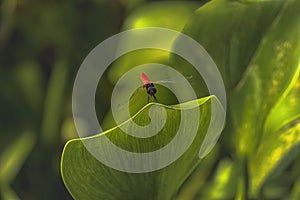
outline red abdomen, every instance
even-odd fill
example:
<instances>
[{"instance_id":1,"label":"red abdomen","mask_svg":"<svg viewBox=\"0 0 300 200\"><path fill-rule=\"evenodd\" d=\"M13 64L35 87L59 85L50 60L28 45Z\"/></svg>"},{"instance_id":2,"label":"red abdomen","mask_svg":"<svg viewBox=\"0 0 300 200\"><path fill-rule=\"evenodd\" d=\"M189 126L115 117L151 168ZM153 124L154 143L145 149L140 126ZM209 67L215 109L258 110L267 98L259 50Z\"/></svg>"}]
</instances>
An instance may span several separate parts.
<instances>
[{"instance_id":1,"label":"red abdomen","mask_svg":"<svg viewBox=\"0 0 300 200\"><path fill-rule=\"evenodd\" d=\"M151 83L151 82L148 76L144 73L141 74L141 79L144 85L149 84L147 83Z\"/></svg>"}]
</instances>

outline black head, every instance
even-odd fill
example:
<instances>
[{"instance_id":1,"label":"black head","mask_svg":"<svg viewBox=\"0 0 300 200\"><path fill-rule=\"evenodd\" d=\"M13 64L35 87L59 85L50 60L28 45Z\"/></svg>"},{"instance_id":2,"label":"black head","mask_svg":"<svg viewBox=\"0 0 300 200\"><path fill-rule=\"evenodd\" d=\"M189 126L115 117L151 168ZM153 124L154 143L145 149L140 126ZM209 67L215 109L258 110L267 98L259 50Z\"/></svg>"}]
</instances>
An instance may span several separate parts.
<instances>
[{"instance_id":1,"label":"black head","mask_svg":"<svg viewBox=\"0 0 300 200\"><path fill-rule=\"evenodd\" d=\"M145 88L146 87L147 90L149 87L154 87L154 84L153 83L150 83L146 84Z\"/></svg>"}]
</instances>

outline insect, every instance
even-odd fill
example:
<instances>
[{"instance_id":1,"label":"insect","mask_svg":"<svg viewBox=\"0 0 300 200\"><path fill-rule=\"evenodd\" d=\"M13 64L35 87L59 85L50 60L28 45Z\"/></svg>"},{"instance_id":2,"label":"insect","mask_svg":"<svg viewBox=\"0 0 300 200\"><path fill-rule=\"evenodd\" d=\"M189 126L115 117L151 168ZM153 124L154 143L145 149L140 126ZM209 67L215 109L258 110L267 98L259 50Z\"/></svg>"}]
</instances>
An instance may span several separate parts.
<instances>
[{"instance_id":1,"label":"insect","mask_svg":"<svg viewBox=\"0 0 300 200\"><path fill-rule=\"evenodd\" d=\"M141 79L144 85L143 84L143 89L144 87L147 91L148 97L148 102L149 102L151 97L153 97L156 102L157 102L157 100L155 96L155 95L157 91L155 87L153 82L151 82L148 76L144 73L141 74Z\"/></svg>"},{"instance_id":2,"label":"insect","mask_svg":"<svg viewBox=\"0 0 300 200\"><path fill-rule=\"evenodd\" d=\"M176 83L175 81L171 80L167 80L151 81L149 77L144 73L142 73L140 77L143 83L143 85L131 95L130 100L141 90L139 89L146 89L148 96L148 103L150 100L152 96L156 102L158 102L156 97L155 95L157 92L157 90L154 84L160 84L164 83L165 84ZM121 96L122 96L122 92L127 93L123 95L129 94L128 93L128 89L127 91L126 88L119 88L119 90L118 94ZM118 109L120 110L129 102L125 101L123 102L118 104ZM125 83L122 86L126 85L129 82ZM116 99L118 98L113 98ZM118 99L120 99L119 97Z\"/></svg>"}]
</instances>

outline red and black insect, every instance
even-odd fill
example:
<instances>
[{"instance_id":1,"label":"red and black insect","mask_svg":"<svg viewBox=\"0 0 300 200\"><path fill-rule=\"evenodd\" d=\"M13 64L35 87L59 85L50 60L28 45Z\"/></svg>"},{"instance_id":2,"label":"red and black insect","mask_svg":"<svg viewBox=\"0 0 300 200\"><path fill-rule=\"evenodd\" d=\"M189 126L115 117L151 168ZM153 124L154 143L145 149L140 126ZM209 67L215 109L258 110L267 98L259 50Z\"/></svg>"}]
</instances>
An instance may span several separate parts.
<instances>
[{"instance_id":1,"label":"red and black insect","mask_svg":"<svg viewBox=\"0 0 300 200\"><path fill-rule=\"evenodd\" d=\"M157 90L154 85L154 83L150 81L149 77L144 73L141 74L141 79L144 85L143 84L143 89L144 87L147 91L148 97L148 103L150 100L152 96L157 103L157 100L155 96L155 95L157 91Z\"/></svg>"}]
</instances>

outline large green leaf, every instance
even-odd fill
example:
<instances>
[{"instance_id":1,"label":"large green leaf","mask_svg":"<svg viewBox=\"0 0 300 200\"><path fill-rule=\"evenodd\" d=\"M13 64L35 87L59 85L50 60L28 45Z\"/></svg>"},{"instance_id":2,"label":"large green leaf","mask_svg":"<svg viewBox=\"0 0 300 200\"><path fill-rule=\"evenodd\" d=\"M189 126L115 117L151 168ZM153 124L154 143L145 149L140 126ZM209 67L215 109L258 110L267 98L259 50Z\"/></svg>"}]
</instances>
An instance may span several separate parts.
<instances>
[{"instance_id":1,"label":"large green leaf","mask_svg":"<svg viewBox=\"0 0 300 200\"><path fill-rule=\"evenodd\" d=\"M262 185L275 169L280 170L284 169L293 158L293 153L299 153L299 148L296 148L300 141L299 116L300 107L299 92L299 79L297 80L299 74L300 52L300 42L299 38L300 32L300 15L298 11L300 7L300 1L287 1L281 10L276 19L270 28L258 50L257 55L253 60L252 65L259 81L260 81L258 92L257 94L262 97L257 116L256 130L261 134L257 137L260 139L258 148L250 160L250 194L256 196L259 190ZM263 164L259 164L256 160L260 160ZM250 101L248 105L250 111Z\"/></svg>"},{"instance_id":2,"label":"large green leaf","mask_svg":"<svg viewBox=\"0 0 300 200\"><path fill-rule=\"evenodd\" d=\"M256 52L257 48L263 37L265 32L273 21L277 14L282 4L282 1L275 1L271 2L263 1L251 2L241 1L220 0L216 1L212 1L199 8L191 19L184 27L183 32L198 41L206 50L214 60L223 76L228 92L239 83L253 56Z\"/></svg>"},{"instance_id":3,"label":"large green leaf","mask_svg":"<svg viewBox=\"0 0 300 200\"><path fill-rule=\"evenodd\" d=\"M300 33L299 26L296 25L300 23L298 10L300 7L296 1L287 1L282 7L271 25L267 30L252 59L243 78L239 84L235 89L232 104L232 110L239 140L239 145L241 153L253 153L263 134L264 125L272 109L288 92L297 77L297 73L299 60L299 53L300 45L298 37ZM253 141L249 144L249 140Z\"/></svg>"},{"instance_id":4,"label":"large green leaf","mask_svg":"<svg viewBox=\"0 0 300 200\"><path fill-rule=\"evenodd\" d=\"M234 148L238 147L239 152L243 154L253 150L254 143L248 144L249 138L253 138L253 128L256 118L253 107L255 107L259 99L254 92L257 85L257 80L252 74L247 75L247 69L266 31L275 18L282 4L282 1L266 2L255 2L235 1L222 0L218 1L212 1L199 8L191 19L186 25L182 32L198 41L206 50L210 55L218 67L222 75L226 88L229 105L231 121L227 121L228 130L229 134L227 138L230 138ZM205 88L205 84L197 77L197 83L194 89L199 92L199 96L206 95ZM187 66L177 61L178 70L183 71L187 71ZM250 84L246 84L242 90L237 86L241 86L245 75L249 80ZM251 109L246 105L250 102ZM232 95L234 88L237 88L234 94ZM239 129L236 133L233 129Z\"/></svg>"},{"instance_id":5,"label":"large green leaf","mask_svg":"<svg viewBox=\"0 0 300 200\"><path fill-rule=\"evenodd\" d=\"M286 97L281 100L272 111L268 119L268 123L266 125L265 131L257 151L254 155L250 162L251 192L255 196L259 189L262 185L272 173L276 170L281 170L294 158L294 154L300 151L299 147L300 139L300 97L299 99L300 91L300 76L297 81L291 90ZM261 160L258 164L257 160Z\"/></svg>"},{"instance_id":6,"label":"large green leaf","mask_svg":"<svg viewBox=\"0 0 300 200\"><path fill-rule=\"evenodd\" d=\"M173 106L167 106L160 104L149 104L131 118L140 125L147 125L149 122L148 112L151 107L155 106L159 109L154 110L152 114L159 117L162 116L165 111L167 115L167 119L163 128L158 134L146 139L133 138L127 135L118 127L108 130L102 134L80 140L81 139L75 139L68 142L64 149L61 162L61 171L64 182L69 191L75 199L155 199L171 199L176 193L185 180L192 172L200 161L198 156L201 145L211 120L211 103L218 102L216 98L212 96ZM197 133L192 143L181 157L166 167L155 171L140 173L132 173L122 172L111 168L98 161L85 147L84 144L101 152L106 152L105 154L109 157L112 153L99 144L102 138L108 136L111 142L116 144L124 149L134 152L151 152L165 146L174 138L181 120L181 111L193 112L199 110L201 116L200 122L189 118L185 118L181 121L184 125L183 133L187 136L191 134L191 127L199 125ZM221 104L217 103L217 116L225 117ZM122 165L135 165L121 156L119 159ZM180 147L178 146L172 146L172 150L170 156ZM128 121L120 126L125 126L130 122ZM199 106L195 107L195 101ZM209 145L205 148L210 148Z\"/></svg>"},{"instance_id":7,"label":"large green leaf","mask_svg":"<svg viewBox=\"0 0 300 200\"><path fill-rule=\"evenodd\" d=\"M250 189L250 195L256 196L268 176L276 169L283 169L293 157L291 153L299 153L299 149L296 148L299 143L299 135L298 124L300 104L299 99L299 90L295 89L297 85L296 80L299 72L300 54L300 42L299 38L300 32L300 1L237 1L222 0L210 2L201 7L187 24L183 32L191 36L203 45L213 58L222 73L229 99L229 110L233 126L230 130L230 137L235 139L233 148L237 148L238 157L242 160L247 156L250 161L249 167Z\"/></svg>"},{"instance_id":8,"label":"large green leaf","mask_svg":"<svg viewBox=\"0 0 300 200\"><path fill-rule=\"evenodd\" d=\"M257 1L253 2L243 1L233 1L223 0L219 1L213 1L198 9L195 15L190 22L188 22L183 32L196 39L210 54L219 68L223 76L230 102L230 108L233 118L234 127L238 130L236 136L238 145L238 149L243 155L253 151L257 142L258 132L257 128L261 128L262 124L270 110L276 102L289 86L294 76L298 60L297 54L298 50L298 30L297 22L299 22L296 1L289 1L285 3L282 1ZM249 139L254 141L250 144L248 143ZM289 10L294 7L294 10ZM229 17L232 15L236 17Z\"/></svg>"}]
</instances>

